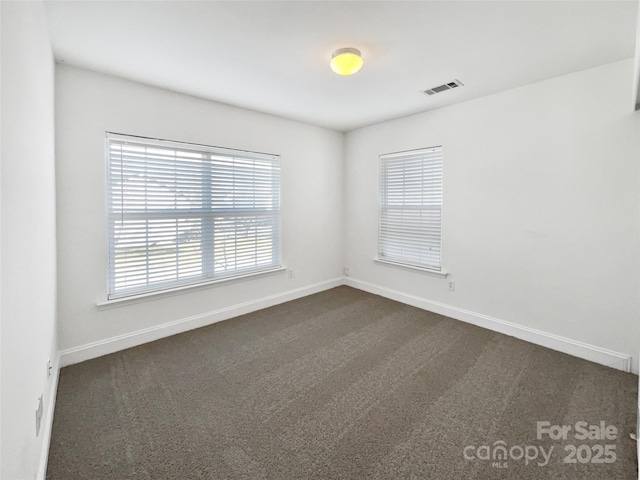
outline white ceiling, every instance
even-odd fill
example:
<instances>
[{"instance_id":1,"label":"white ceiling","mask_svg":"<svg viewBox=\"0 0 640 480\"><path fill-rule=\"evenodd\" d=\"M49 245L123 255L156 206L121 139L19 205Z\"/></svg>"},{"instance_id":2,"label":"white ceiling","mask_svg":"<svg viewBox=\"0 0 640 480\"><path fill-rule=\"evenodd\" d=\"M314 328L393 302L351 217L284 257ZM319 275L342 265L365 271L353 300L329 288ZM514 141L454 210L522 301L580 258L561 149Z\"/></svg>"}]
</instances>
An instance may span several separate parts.
<instances>
[{"instance_id":1,"label":"white ceiling","mask_svg":"<svg viewBox=\"0 0 640 480\"><path fill-rule=\"evenodd\" d=\"M48 0L46 8L54 53L58 61L225 103L240 106L343 131L410 114L424 111L634 56L637 0L621 1L376 1L197 1L96 1L88 2ZM345 46L361 49L365 66L352 78L335 75L328 66L332 51ZM430 97L420 91L448 82L457 78L466 86Z\"/></svg>"}]
</instances>

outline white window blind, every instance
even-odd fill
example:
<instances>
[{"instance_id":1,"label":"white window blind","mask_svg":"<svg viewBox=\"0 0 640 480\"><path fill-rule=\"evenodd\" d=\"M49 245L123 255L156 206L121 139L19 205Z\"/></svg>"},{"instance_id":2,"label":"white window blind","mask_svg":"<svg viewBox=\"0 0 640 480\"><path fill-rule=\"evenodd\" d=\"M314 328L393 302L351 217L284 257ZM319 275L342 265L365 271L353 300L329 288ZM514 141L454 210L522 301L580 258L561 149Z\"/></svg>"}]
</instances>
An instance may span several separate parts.
<instances>
[{"instance_id":1,"label":"white window blind","mask_svg":"<svg viewBox=\"0 0 640 480\"><path fill-rule=\"evenodd\" d=\"M437 271L441 271L441 239L442 175L443 169L442 146L384 155L380 155L380 200L379 223L379 247L378 256L380 260L398 263Z\"/></svg>"},{"instance_id":2,"label":"white window blind","mask_svg":"<svg viewBox=\"0 0 640 480\"><path fill-rule=\"evenodd\" d=\"M280 166L278 156L238 151L198 145L107 133L109 260L108 298L112 299L272 269L279 267L280 210L279 191Z\"/></svg>"}]
</instances>

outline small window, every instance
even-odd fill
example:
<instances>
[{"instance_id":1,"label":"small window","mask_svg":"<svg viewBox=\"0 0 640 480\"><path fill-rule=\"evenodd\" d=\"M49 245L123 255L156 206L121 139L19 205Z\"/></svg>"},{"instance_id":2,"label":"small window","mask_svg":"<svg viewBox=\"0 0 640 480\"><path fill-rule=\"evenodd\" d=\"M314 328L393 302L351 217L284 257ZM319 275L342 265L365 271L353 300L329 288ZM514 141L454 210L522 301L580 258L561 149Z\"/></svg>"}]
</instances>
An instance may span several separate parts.
<instances>
[{"instance_id":1,"label":"small window","mask_svg":"<svg viewBox=\"0 0 640 480\"><path fill-rule=\"evenodd\" d=\"M383 155L380 156L380 199L379 222L379 260L437 271L441 271L441 218L443 190L442 185L443 162L442 157L442 146Z\"/></svg>"},{"instance_id":2,"label":"small window","mask_svg":"<svg viewBox=\"0 0 640 480\"><path fill-rule=\"evenodd\" d=\"M114 299L278 268L280 260L279 244L280 234L280 168L278 156L239 151L199 145L108 133L107 138L108 225L109 237L108 280L108 299Z\"/></svg>"}]
</instances>

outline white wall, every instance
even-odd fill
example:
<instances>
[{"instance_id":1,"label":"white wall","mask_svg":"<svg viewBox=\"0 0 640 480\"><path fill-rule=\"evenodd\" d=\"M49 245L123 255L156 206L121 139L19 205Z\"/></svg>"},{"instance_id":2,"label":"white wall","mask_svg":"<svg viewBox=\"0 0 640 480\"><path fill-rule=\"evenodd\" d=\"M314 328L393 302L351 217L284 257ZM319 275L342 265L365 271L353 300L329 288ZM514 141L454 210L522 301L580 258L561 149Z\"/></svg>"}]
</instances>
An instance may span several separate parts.
<instances>
[{"instance_id":1,"label":"white wall","mask_svg":"<svg viewBox=\"0 0 640 480\"><path fill-rule=\"evenodd\" d=\"M345 263L354 279L399 292L633 356L633 368L637 373L640 258L638 248L640 217L639 205L640 117L632 111L633 59L629 59L448 107L350 132L346 137L346 234ZM443 262L451 277L445 280L373 263L377 250L378 154L437 145L444 145ZM447 280L456 280L456 292L447 291Z\"/></svg>"},{"instance_id":2,"label":"white wall","mask_svg":"<svg viewBox=\"0 0 640 480\"><path fill-rule=\"evenodd\" d=\"M343 138L340 133L230 106L216 103L73 67L58 65L56 69L56 127L58 234L59 345L63 353L118 337L119 341L132 333L200 315L207 322L207 313L272 296L279 298L286 292L322 283L341 276L343 255L341 238L343 191L341 170ZM292 279L284 273L205 288L115 308L97 309L96 302L105 302L107 273L107 238L104 142L105 131L138 135L277 154L281 155L282 249L283 263L295 271ZM135 343L170 331L164 330L131 341ZM86 352L75 359L87 358L91 352Z\"/></svg>"},{"instance_id":3,"label":"white wall","mask_svg":"<svg viewBox=\"0 0 640 480\"><path fill-rule=\"evenodd\" d=\"M0 2L1 18L1 87L1 194L0 281L2 286L0 307L1 329L1 449L2 467L0 478L10 480L35 478L48 450L47 425L42 425L40 435L36 437L35 418L38 396L44 394L45 418L52 405L54 379L47 379L47 360L56 358L56 256L54 140L54 67L42 4L38 2Z\"/></svg>"}]
</instances>

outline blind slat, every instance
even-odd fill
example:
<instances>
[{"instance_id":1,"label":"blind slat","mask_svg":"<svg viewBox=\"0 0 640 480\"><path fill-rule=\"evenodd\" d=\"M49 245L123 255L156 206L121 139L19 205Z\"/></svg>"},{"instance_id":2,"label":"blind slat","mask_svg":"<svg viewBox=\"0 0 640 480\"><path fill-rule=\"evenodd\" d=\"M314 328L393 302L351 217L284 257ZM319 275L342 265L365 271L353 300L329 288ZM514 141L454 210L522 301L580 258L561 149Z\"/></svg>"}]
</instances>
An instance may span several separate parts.
<instances>
[{"instance_id":1,"label":"blind slat","mask_svg":"<svg viewBox=\"0 0 640 480\"><path fill-rule=\"evenodd\" d=\"M278 267L280 260L280 199L280 162L277 156L114 134L107 134L109 257L109 299L117 298Z\"/></svg>"},{"instance_id":2,"label":"blind slat","mask_svg":"<svg viewBox=\"0 0 640 480\"><path fill-rule=\"evenodd\" d=\"M442 159L442 146L424 149L380 155L380 200L379 223L379 258L399 263L439 270L441 269L441 224L443 164Z\"/></svg>"}]
</instances>

